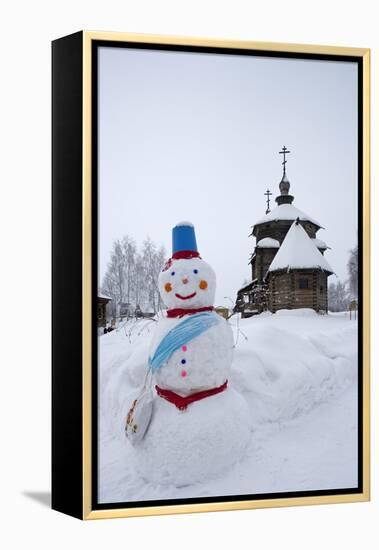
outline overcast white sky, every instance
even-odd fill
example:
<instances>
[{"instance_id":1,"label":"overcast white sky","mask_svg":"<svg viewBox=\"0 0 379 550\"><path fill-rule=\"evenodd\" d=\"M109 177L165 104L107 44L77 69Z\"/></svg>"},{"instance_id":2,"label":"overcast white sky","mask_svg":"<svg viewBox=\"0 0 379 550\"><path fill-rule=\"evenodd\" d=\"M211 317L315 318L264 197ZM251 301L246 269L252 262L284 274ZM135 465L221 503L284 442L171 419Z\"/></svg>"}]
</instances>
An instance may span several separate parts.
<instances>
[{"instance_id":1,"label":"overcast white sky","mask_svg":"<svg viewBox=\"0 0 379 550\"><path fill-rule=\"evenodd\" d=\"M147 235L171 252L171 228L180 220L191 220L195 225L200 254L215 268L217 276L216 304L229 304L224 295L235 299L236 290L251 276L248 259L256 240L248 236L255 221L263 216L266 208L264 193L268 187L277 196L282 172L280 150L284 143L291 151L287 166L295 206L317 219L325 229L317 233L332 249L326 253L329 262L342 281L347 277L346 265L349 250L357 241L357 66L351 63L150 51L116 48L101 48L99 54L99 280L103 278L113 240L129 234L141 245Z\"/></svg>"}]
</instances>

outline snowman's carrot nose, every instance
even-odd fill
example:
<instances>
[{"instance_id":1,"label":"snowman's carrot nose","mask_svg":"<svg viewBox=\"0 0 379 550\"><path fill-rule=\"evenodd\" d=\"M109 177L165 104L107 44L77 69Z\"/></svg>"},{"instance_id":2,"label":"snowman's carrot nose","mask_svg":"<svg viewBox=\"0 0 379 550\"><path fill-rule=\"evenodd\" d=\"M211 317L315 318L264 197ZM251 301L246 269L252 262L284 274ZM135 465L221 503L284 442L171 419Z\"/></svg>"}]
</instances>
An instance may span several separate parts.
<instances>
[{"instance_id":1,"label":"snowman's carrot nose","mask_svg":"<svg viewBox=\"0 0 379 550\"><path fill-rule=\"evenodd\" d=\"M185 277L182 279L182 283L184 284L187 284L189 282L187 277Z\"/></svg>"}]
</instances>

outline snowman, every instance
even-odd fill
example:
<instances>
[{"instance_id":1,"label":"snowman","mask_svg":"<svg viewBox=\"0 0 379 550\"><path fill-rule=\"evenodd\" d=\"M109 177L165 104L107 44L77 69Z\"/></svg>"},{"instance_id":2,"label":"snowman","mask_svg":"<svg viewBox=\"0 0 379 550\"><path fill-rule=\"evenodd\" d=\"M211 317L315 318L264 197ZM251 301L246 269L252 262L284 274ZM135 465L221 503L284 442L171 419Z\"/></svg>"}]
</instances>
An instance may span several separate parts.
<instances>
[{"instance_id":1,"label":"snowman","mask_svg":"<svg viewBox=\"0 0 379 550\"><path fill-rule=\"evenodd\" d=\"M250 437L248 409L245 401L230 384L229 378L233 354L233 336L231 328L227 321L216 313L213 308L216 288L216 278L213 269L200 257L197 247L194 226L188 222L182 222L173 227L173 253L160 274L158 283L160 295L167 308L162 318L158 321L151 345L149 363L153 375L155 395L151 420L144 438L134 449L136 468L144 479L157 484L170 484L179 487L218 477L233 467L243 456Z\"/></svg>"}]
</instances>

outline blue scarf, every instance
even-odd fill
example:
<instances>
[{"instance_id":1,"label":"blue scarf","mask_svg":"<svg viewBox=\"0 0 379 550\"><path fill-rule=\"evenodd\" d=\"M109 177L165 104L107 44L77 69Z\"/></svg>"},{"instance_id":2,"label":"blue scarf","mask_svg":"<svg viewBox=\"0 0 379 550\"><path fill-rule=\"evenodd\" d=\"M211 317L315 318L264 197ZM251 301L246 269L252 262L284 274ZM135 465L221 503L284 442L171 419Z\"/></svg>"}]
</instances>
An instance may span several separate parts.
<instances>
[{"instance_id":1,"label":"blue scarf","mask_svg":"<svg viewBox=\"0 0 379 550\"><path fill-rule=\"evenodd\" d=\"M183 320L166 334L160 342L155 351L152 357L149 357L148 363L153 372L157 371L170 357L174 352L210 328L219 323L218 316L213 313L207 312L203 312L191 315Z\"/></svg>"}]
</instances>

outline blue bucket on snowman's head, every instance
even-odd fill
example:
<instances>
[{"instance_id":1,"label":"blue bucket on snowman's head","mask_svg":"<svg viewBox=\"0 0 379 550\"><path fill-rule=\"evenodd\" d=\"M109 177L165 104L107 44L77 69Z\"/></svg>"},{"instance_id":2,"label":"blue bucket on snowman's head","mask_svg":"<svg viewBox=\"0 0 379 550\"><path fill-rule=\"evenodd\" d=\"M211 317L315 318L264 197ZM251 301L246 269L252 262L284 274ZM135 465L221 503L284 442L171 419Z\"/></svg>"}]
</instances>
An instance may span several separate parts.
<instances>
[{"instance_id":1,"label":"blue bucket on snowman's head","mask_svg":"<svg viewBox=\"0 0 379 550\"><path fill-rule=\"evenodd\" d=\"M180 222L173 228L172 233L172 259L188 259L193 258L200 257L197 246L195 231L193 224L189 222Z\"/></svg>"}]
</instances>

